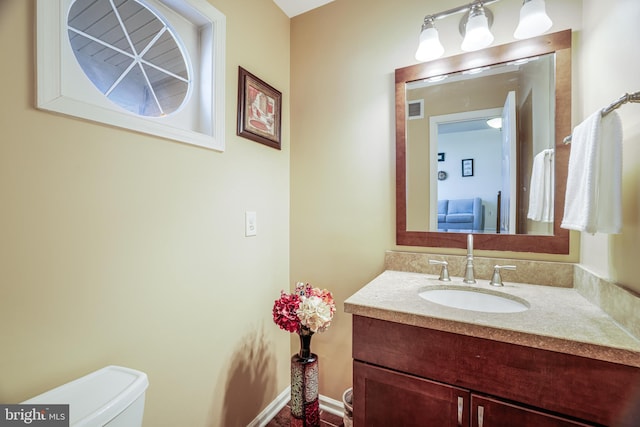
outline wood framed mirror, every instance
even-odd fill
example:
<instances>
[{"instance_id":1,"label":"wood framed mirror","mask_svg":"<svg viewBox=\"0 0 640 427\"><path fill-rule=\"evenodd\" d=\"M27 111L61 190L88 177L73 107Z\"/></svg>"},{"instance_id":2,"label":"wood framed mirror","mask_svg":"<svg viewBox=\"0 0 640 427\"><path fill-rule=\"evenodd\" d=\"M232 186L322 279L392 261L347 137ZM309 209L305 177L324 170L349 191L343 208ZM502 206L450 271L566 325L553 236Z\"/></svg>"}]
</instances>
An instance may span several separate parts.
<instances>
[{"instance_id":1,"label":"wood framed mirror","mask_svg":"<svg viewBox=\"0 0 640 427\"><path fill-rule=\"evenodd\" d=\"M498 46L402 68L395 70L396 146L396 244L411 246L466 248L466 233L474 233L474 245L476 249L557 254L569 254L569 231L560 227L564 206L568 160L570 147L563 143L563 138L571 133L571 29L560 32ZM408 120L407 87L417 82L466 72L539 57L545 55L553 56L555 91L552 90L550 109L553 109L550 142L555 160L554 171L553 217L547 234L532 234L524 228L518 234L510 229L501 232L499 223L492 232L459 229L448 231L436 231L432 228L418 229L412 225L408 227L408 150ZM438 171L426 166L425 179L437 182ZM519 178L517 184L513 184L512 191L519 193L529 185ZM432 114L429 110L429 99L424 99L422 115L427 121ZM431 212L435 212L436 197L432 194L425 196ZM427 165L434 159L420 159ZM517 109L518 120L523 113ZM431 225L436 221L429 218ZM428 154L434 156L433 149ZM514 205L521 202L513 201Z\"/></svg>"}]
</instances>

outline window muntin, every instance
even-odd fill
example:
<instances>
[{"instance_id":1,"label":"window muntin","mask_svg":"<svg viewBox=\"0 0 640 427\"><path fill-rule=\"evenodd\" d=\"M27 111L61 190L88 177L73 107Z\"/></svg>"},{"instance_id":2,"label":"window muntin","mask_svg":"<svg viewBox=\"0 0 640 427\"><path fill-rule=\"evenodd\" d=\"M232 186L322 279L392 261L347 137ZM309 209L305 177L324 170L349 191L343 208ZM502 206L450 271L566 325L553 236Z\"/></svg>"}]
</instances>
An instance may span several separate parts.
<instances>
[{"instance_id":1,"label":"window muntin","mask_svg":"<svg viewBox=\"0 0 640 427\"><path fill-rule=\"evenodd\" d=\"M142 116L161 117L175 112L187 101L191 87L189 62L178 38L167 22L141 2L134 0L75 0L70 9L67 22L69 40L76 59L84 72L94 85L111 101L131 112Z\"/></svg>"}]
</instances>

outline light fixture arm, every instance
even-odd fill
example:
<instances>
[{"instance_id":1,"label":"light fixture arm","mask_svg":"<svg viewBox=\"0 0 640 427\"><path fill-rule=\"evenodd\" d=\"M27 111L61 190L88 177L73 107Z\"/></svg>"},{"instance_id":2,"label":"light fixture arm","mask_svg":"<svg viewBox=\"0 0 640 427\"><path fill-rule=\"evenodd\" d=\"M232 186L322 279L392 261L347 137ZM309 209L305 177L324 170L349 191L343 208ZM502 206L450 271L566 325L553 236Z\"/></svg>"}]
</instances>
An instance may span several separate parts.
<instances>
[{"instance_id":1,"label":"light fixture arm","mask_svg":"<svg viewBox=\"0 0 640 427\"><path fill-rule=\"evenodd\" d=\"M430 20L433 21L444 18L460 13L464 13L469 11L475 6L479 7L489 5L497 2L501 0L476 0L471 3L463 5L441 12L435 14L425 15L423 26Z\"/></svg>"},{"instance_id":2,"label":"light fixture arm","mask_svg":"<svg viewBox=\"0 0 640 427\"><path fill-rule=\"evenodd\" d=\"M432 15L428 15L424 17L423 23L421 28L421 32L428 28L433 28L434 26L434 19Z\"/></svg>"}]
</instances>

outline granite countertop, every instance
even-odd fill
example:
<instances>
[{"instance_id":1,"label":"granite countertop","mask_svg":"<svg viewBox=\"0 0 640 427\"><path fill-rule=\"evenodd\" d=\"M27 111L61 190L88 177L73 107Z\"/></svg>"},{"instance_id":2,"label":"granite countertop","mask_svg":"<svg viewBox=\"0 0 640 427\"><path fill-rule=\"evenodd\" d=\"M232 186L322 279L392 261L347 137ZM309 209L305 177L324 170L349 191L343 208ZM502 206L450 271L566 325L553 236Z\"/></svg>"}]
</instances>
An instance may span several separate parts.
<instances>
[{"instance_id":1,"label":"granite countertop","mask_svg":"<svg viewBox=\"0 0 640 427\"><path fill-rule=\"evenodd\" d=\"M502 288L489 285L487 280L477 280L477 285L464 284L461 278L452 277L452 282L440 282L437 275L386 270L344 302L345 311L352 314L443 331L581 356L632 366L640 367L640 341L625 331L603 311L578 293L576 289L506 282ZM504 293L528 302L529 310L513 313L489 313L452 308L425 300L418 295L424 289L444 286L474 287L481 291Z\"/></svg>"}]
</instances>

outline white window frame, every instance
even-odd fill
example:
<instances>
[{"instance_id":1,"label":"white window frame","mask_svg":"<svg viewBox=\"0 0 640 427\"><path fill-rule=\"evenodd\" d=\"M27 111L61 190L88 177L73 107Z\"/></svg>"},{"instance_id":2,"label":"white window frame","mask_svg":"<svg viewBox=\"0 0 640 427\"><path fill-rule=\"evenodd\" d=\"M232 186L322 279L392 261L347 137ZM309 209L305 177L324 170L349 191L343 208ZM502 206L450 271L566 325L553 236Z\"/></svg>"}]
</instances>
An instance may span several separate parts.
<instances>
[{"instance_id":1,"label":"white window frame","mask_svg":"<svg viewBox=\"0 0 640 427\"><path fill-rule=\"evenodd\" d=\"M225 147L225 63L226 17L205 0L148 0L151 5L156 4L168 7L179 14L199 28L201 47L200 51L201 71L211 79L200 79L199 87L194 88L192 96L198 97L198 115L191 122L199 125L177 125L159 118L149 118L138 116L122 110L93 88L87 77L85 82L70 77L84 74L73 53L68 40L67 29L67 12L72 0L37 0L37 104L38 108L107 124L211 149L223 152ZM86 84L92 90L79 90L78 85Z\"/></svg>"}]
</instances>

